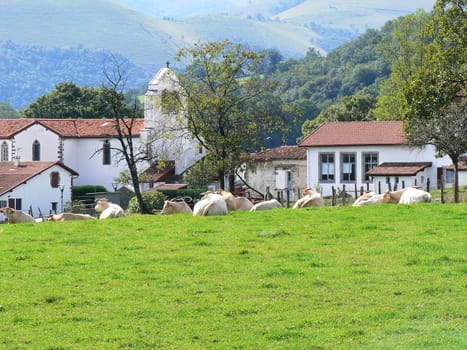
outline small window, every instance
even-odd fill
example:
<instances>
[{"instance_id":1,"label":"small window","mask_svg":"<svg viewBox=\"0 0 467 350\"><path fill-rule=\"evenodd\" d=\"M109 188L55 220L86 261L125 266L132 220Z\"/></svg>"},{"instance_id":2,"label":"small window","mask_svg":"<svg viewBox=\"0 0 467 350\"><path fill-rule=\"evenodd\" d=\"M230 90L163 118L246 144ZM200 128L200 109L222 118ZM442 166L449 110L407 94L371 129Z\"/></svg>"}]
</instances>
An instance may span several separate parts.
<instances>
[{"instance_id":1,"label":"small window","mask_svg":"<svg viewBox=\"0 0 467 350\"><path fill-rule=\"evenodd\" d=\"M40 147L40 142L37 140L36 139L33 143L32 148L32 160L35 161L40 161L41 156Z\"/></svg>"},{"instance_id":2,"label":"small window","mask_svg":"<svg viewBox=\"0 0 467 350\"><path fill-rule=\"evenodd\" d=\"M59 186L60 180L60 176L59 172L51 172L50 177L50 181L52 189L53 188L58 188Z\"/></svg>"},{"instance_id":3,"label":"small window","mask_svg":"<svg viewBox=\"0 0 467 350\"><path fill-rule=\"evenodd\" d=\"M103 149L102 147L103 153L103 165L110 165L111 163L111 146L109 140L105 140L103 144Z\"/></svg>"},{"instance_id":4,"label":"small window","mask_svg":"<svg viewBox=\"0 0 467 350\"><path fill-rule=\"evenodd\" d=\"M364 172L363 177L368 183L370 180L370 176L366 175L367 172L378 165L378 154L376 153L365 153L364 155L363 153L364 167L363 166Z\"/></svg>"},{"instance_id":5,"label":"small window","mask_svg":"<svg viewBox=\"0 0 467 350\"><path fill-rule=\"evenodd\" d=\"M4 141L1 146L1 157L0 161L2 161L4 162L9 160L9 150L8 143L5 141Z\"/></svg>"},{"instance_id":6,"label":"small window","mask_svg":"<svg viewBox=\"0 0 467 350\"><path fill-rule=\"evenodd\" d=\"M18 210L22 210L22 198L16 198L15 201L15 207L14 209Z\"/></svg>"},{"instance_id":7,"label":"small window","mask_svg":"<svg viewBox=\"0 0 467 350\"><path fill-rule=\"evenodd\" d=\"M335 176L334 155L335 154L329 153L322 153L324 154L320 154L320 181L323 182L334 182Z\"/></svg>"},{"instance_id":8,"label":"small window","mask_svg":"<svg viewBox=\"0 0 467 350\"><path fill-rule=\"evenodd\" d=\"M356 179L356 167L355 154L351 153L353 154L343 154L342 157L342 181L345 182L354 182Z\"/></svg>"}]
</instances>

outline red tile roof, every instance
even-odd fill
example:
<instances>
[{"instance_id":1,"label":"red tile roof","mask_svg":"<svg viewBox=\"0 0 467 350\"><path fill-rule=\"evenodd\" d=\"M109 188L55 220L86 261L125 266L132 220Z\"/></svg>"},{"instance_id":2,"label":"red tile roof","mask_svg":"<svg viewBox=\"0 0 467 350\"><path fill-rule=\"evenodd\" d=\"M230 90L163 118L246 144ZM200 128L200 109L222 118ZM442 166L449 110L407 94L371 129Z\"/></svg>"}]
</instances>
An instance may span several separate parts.
<instances>
[{"instance_id":1,"label":"red tile roof","mask_svg":"<svg viewBox=\"0 0 467 350\"><path fill-rule=\"evenodd\" d=\"M422 171L426 168L432 166L432 162L399 162L395 163L391 162L386 162L374 167L369 171L365 174L372 176L413 176Z\"/></svg>"},{"instance_id":2,"label":"red tile roof","mask_svg":"<svg viewBox=\"0 0 467 350\"><path fill-rule=\"evenodd\" d=\"M76 171L57 161L53 162L49 161L37 161L33 162L25 161L20 163L21 166L15 167L14 162L0 162L0 195L2 195L41 173L55 165L58 165L67 170L73 175L79 175Z\"/></svg>"},{"instance_id":3,"label":"red tile roof","mask_svg":"<svg viewBox=\"0 0 467 350\"><path fill-rule=\"evenodd\" d=\"M250 154L250 158L255 160L264 161L283 159L301 159L306 160L307 156L306 149L295 146L281 146L277 147L263 151Z\"/></svg>"},{"instance_id":4,"label":"red tile roof","mask_svg":"<svg viewBox=\"0 0 467 350\"><path fill-rule=\"evenodd\" d=\"M298 146L305 147L330 146L353 146L376 145L399 145L407 143L403 130L403 123L400 121L356 121L354 122L328 122L323 124L315 130L302 141Z\"/></svg>"},{"instance_id":5,"label":"red tile roof","mask_svg":"<svg viewBox=\"0 0 467 350\"><path fill-rule=\"evenodd\" d=\"M0 138L11 138L11 137L34 124L39 124L52 131L64 138L84 138L107 137L114 137L118 136L113 119L0 119ZM144 127L144 119L135 119L132 133L135 137L139 136L141 131Z\"/></svg>"}]
</instances>

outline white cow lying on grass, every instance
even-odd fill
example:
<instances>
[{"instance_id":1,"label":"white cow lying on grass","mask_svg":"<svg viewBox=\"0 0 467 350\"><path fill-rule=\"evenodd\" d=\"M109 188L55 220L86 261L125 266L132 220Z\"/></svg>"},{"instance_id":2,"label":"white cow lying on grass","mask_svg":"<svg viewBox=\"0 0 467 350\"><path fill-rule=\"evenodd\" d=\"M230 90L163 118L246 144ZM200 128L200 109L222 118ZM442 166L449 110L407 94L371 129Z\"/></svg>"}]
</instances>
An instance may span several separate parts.
<instances>
[{"instance_id":1,"label":"white cow lying on grass","mask_svg":"<svg viewBox=\"0 0 467 350\"><path fill-rule=\"evenodd\" d=\"M324 206L324 201L320 193L318 193L309 188L306 188L303 192L304 197L303 197L296 201L293 207L293 209L300 208L302 208L314 206Z\"/></svg>"},{"instance_id":2,"label":"white cow lying on grass","mask_svg":"<svg viewBox=\"0 0 467 350\"><path fill-rule=\"evenodd\" d=\"M270 199L272 200L264 201L260 202L255 204L250 210L251 212L255 211L264 210L268 210L277 208L281 208L282 206L279 201L275 199Z\"/></svg>"},{"instance_id":3,"label":"white cow lying on grass","mask_svg":"<svg viewBox=\"0 0 467 350\"><path fill-rule=\"evenodd\" d=\"M27 222L35 222L35 219L30 215L22 211L7 207L3 207L5 208L0 208L0 213L3 213L5 218L9 225L10 224L20 223Z\"/></svg>"},{"instance_id":4,"label":"white cow lying on grass","mask_svg":"<svg viewBox=\"0 0 467 350\"><path fill-rule=\"evenodd\" d=\"M221 195L213 193L209 191L204 193L204 195L201 200L197 202L194 206L193 211L193 216L205 216L226 215L228 211L227 205L225 199Z\"/></svg>"},{"instance_id":5,"label":"white cow lying on grass","mask_svg":"<svg viewBox=\"0 0 467 350\"><path fill-rule=\"evenodd\" d=\"M81 220L96 219L96 218L88 214L70 213L62 213L58 214L55 214L51 215L46 219L49 221L64 221L77 220Z\"/></svg>"},{"instance_id":6,"label":"white cow lying on grass","mask_svg":"<svg viewBox=\"0 0 467 350\"><path fill-rule=\"evenodd\" d=\"M163 215L167 215L179 213L192 213L192 210L188 204L184 201L171 201L165 200L164 205L160 214Z\"/></svg>"},{"instance_id":7,"label":"white cow lying on grass","mask_svg":"<svg viewBox=\"0 0 467 350\"><path fill-rule=\"evenodd\" d=\"M414 187L407 188L395 191L387 191L380 195L373 192L369 192L364 194L358 198L356 200L352 205L355 206L369 205L387 203L398 204L396 203L405 204L410 204L422 202L431 202L431 195L427 192L418 189Z\"/></svg>"},{"instance_id":8,"label":"white cow lying on grass","mask_svg":"<svg viewBox=\"0 0 467 350\"><path fill-rule=\"evenodd\" d=\"M96 203L95 209L97 213L100 213L99 219L101 219L125 217L126 215L123 209L118 205L109 201L105 198L101 198L97 200L97 205Z\"/></svg>"},{"instance_id":9,"label":"white cow lying on grass","mask_svg":"<svg viewBox=\"0 0 467 350\"><path fill-rule=\"evenodd\" d=\"M405 190L402 194L399 201L399 204L410 204L421 203L430 202L432 201L432 197L430 193L413 187L410 187Z\"/></svg>"},{"instance_id":10,"label":"white cow lying on grass","mask_svg":"<svg viewBox=\"0 0 467 350\"><path fill-rule=\"evenodd\" d=\"M373 192L368 192L357 198L357 200L351 205L354 206L358 206L369 205L380 204L384 203L383 198L384 200L384 194L377 194Z\"/></svg>"},{"instance_id":11,"label":"white cow lying on grass","mask_svg":"<svg viewBox=\"0 0 467 350\"><path fill-rule=\"evenodd\" d=\"M248 211L249 210L253 207L253 203L247 198L243 197L236 197L230 192L221 189L216 191L216 194L218 194L222 196L226 202L228 210L232 211L237 210L244 210Z\"/></svg>"}]
</instances>

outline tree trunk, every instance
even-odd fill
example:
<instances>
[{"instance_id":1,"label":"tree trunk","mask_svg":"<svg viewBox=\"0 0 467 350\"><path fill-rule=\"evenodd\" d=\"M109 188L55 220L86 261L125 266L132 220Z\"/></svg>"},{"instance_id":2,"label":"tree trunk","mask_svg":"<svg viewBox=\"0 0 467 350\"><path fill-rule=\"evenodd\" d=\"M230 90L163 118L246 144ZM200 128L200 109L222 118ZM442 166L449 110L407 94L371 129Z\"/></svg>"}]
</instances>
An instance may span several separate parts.
<instances>
[{"instance_id":1,"label":"tree trunk","mask_svg":"<svg viewBox=\"0 0 467 350\"><path fill-rule=\"evenodd\" d=\"M236 192L235 191L235 174L233 173L229 173L229 191L232 193Z\"/></svg>"},{"instance_id":2,"label":"tree trunk","mask_svg":"<svg viewBox=\"0 0 467 350\"><path fill-rule=\"evenodd\" d=\"M222 189L226 188L225 187L225 170L221 169L218 170L218 174L220 187Z\"/></svg>"},{"instance_id":3,"label":"tree trunk","mask_svg":"<svg viewBox=\"0 0 467 350\"><path fill-rule=\"evenodd\" d=\"M137 171L135 167L132 167L132 169L130 169L130 172L135 193L140 209L140 213L143 214L151 214L151 212L147 209L143 199L142 194L140 190L140 185L138 176Z\"/></svg>"},{"instance_id":4,"label":"tree trunk","mask_svg":"<svg viewBox=\"0 0 467 350\"><path fill-rule=\"evenodd\" d=\"M457 159L454 163L453 161L454 169L454 201L455 203L459 203L459 184L458 165L458 161Z\"/></svg>"}]
</instances>

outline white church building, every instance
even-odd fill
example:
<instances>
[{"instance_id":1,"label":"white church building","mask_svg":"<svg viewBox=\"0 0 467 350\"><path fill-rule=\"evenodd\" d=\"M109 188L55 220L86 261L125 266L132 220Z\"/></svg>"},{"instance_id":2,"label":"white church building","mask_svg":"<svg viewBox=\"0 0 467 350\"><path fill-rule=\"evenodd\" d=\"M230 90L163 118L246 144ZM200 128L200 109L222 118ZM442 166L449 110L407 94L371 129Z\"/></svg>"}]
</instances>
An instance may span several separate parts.
<instances>
[{"instance_id":1,"label":"white church building","mask_svg":"<svg viewBox=\"0 0 467 350\"><path fill-rule=\"evenodd\" d=\"M102 185L110 191L114 182L128 166L117 149L121 149L114 119L0 119L0 207L8 206L21 210L34 209L47 214L54 208L59 212L63 204L71 201L72 187L82 185ZM164 109L161 102L164 95L176 90L177 77L169 67L160 70L150 82L144 100L144 119L136 119L132 131L132 140L135 151L147 153L149 159L138 164L140 173L151 167L152 163L162 160L173 166L172 173L177 178L196 161L204 156L204 152L193 138L186 136L185 131L180 131L183 120L171 111ZM153 187L153 183L143 183L142 187Z\"/></svg>"}]
</instances>

